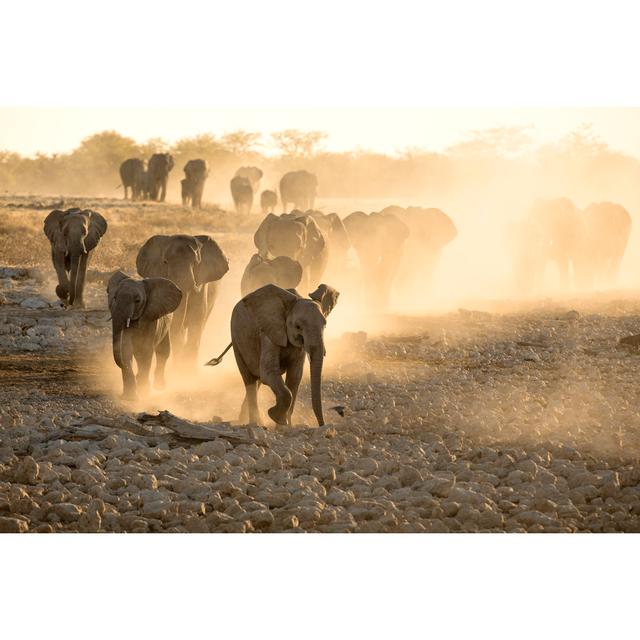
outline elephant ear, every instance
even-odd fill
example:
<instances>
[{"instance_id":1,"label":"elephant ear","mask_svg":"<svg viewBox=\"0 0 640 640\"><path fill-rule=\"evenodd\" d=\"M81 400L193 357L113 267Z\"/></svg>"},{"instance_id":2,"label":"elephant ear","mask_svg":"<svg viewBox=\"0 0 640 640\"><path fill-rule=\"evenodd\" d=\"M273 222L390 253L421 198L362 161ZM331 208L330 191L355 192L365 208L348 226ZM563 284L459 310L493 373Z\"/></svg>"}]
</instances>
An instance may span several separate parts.
<instances>
[{"instance_id":1,"label":"elephant ear","mask_svg":"<svg viewBox=\"0 0 640 640\"><path fill-rule=\"evenodd\" d=\"M320 284L316 290L308 295L309 297L320 304L323 314L326 318L337 303L339 292L330 286L325 284Z\"/></svg>"},{"instance_id":2,"label":"elephant ear","mask_svg":"<svg viewBox=\"0 0 640 640\"><path fill-rule=\"evenodd\" d=\"M269 227L278 219L277 215L270 213L264 219L254 234L254 243L260 255L267 258L268 252L268 248L267 235Z\"/></svg>"},{"instance_id":3,"label":"elephant ear","mask_svg":"<svg viewBox=\"0 0 640 640\"><path fill-rule=\"evenodd\" d=\"M119 286L122 281L130 277L122 271L118 270L112 274L107 284L108 307L111 309L115 296L115 294Z\"/></svg>"},{"instance_id":4,"label":"elephant ear","mask_svg":"<svg viewBox=\"0 0 640 640\"><path fill-rule=\"evenodd\" d=\"M136 268L139 275L143 277L166 277L168 273L168 269L167 265L164 261L164 253L169 237L164 235L156 235L148 239L140 249L136 258Z\"/></svg>"},{"instance_id":5,"label":"elephant ear","mask_svg":"<svg viewBox=\"0 0 640 640\"><path fill-rule=\"evenodd\" d=\"M331 213L326 215L330 224L331 240L333 246L334 244L338 248L346 251L350 246L350 240L345 226L337 213Z\"/></svg>"},{"instance_id":6,"label":"elephant ear","mask_svg":"<svg viewBox=\"0 0 640 640\"><path fill-rule=\"evenodd\" d=\"M303 270L299 262L286 256L280 256L275 258L271 261L271 265L277 276L278 282L282 284L284 289L295 288L300 282L302 278Z\"/></svg>"},{"instance_id":7,"label":"elephant ear","mask_svg":"<svg viewBox=\"0 0 640 640\"><path fill-rule=\"evenodd\" d=\"M44 232L49 240L53 245L57 242L61 229L61 224L65 216L65 212L60 210L54 210L46 216L44 223Z\"/></svg>"},{"instance_id":8,"label":"elephant ear","mask_svg":"<svg viewBox=\"0 0 640 640\"><path fill-rule=\"evenodd\" d=\"M245 296L243 302L256 323L261 332L265 334L273 344L282 347L286 347L288 343L286 328L286 317L294 304L300 297L289 291L272 284L268 284Z\"/></svg>"},{"instance_id":9,"label":"elephant ear","mask_svg":"<svg viewBox=\"0 0 640 640\"><path fill-rule=\"evenodd\" d=\"M316 221L311 216L304 216L303 221L307 230L307 234L305 252L310 260L315 256L322 252L326 245L325 238Z\"/></svg>"},{"instance_id":10,"label":"elephant ear","mask_svg":"<svg viewBox=\"0 0 640 640\"><path fill-rule=\"evenodd\" d=\"M108 225L104 217L100 214L94 211L89 211L89 224L87 236L85 240L85 244L87 251L93 250L98 244L102 236L106 233Z\"/></svg>"},{"instance_id":11,"label":"elephant ear","mask_svg":"<svg viewBox=\"0 0 640 640\"><path fill-rule=\"evenodd\" d=\"M394 215L390 214L375 214L383 217L383 222L385 233L387 233L389 240L399 244L404 243L410 234L410 229L407 224Z\"/></svg>"},{"instance_id":12,"label":"elephant ear","mask_svg":"<svg viewBox=\"0 0 640 640\"><path fill-rule=\"evenodd\" d=\"M200 250L201 260L197 266L195 272L197 284L203 284L219 280L226 274L229 269L229 263L228 259L218 244L209 235L199 235L194 237L202 244Z\"/></svg>"},{"instance_id":13,"label":"elephant ear","mask_svg":"<svg viewBox=\"0 0 640 640\"><path fill-rule=\"evenodd\" d=\"M182 293L178 287L168 279L159 277L157 278L146 278L142 281L147 295L147 301L143 311L142 318L147 321L153 321L176 310L182 299Z\"/></svg>"}]
</instances>

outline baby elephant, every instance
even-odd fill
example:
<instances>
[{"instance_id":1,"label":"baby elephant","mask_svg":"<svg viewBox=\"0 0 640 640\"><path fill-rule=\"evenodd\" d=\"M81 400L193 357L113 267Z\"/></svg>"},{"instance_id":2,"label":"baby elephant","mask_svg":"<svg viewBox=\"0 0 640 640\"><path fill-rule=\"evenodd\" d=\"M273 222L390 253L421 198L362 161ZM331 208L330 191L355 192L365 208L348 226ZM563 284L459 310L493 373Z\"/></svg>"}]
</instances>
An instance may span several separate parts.
<instances>
[{"instance_id":1,"label":"baby elephant","mask_svg":"<svg viewBox=\"0 0 640 640\"><path fill-rule=\"evenodd\" d=\"M291 424L291 419L307 353L310 360L312 407L319 425L324 425L321 394L321 377L325 351L323 335L327 317L337 302L340 293L324 283L306 299L293 290L285 290L275 285L269 284L246 296L234 307L231 319L232 343L236 360L246 388L246 394L241 415L241 421L247 409L250 423L260 423L257 396L258 383L262 382L270 387L276 396L276 404L268 410L269 416L278 424ZM286 373L286 380L281 379Z\"/></svg>"},{"instance_id":2,"label":"baby elephant","mask_svg":"<svg viewBox=\"0 0 640 640\"><path fill-rule=\"evenodd\" d=\"M280 256L273 259L264 258L258 254L254 254L247 266L241 279L241 295L245 296L266 284L274 284L284 289L295 289L301 281L302 275L302 267L297 261L285 256Z\"/></svg>"},{"instance_id":3,"label":"baby elephant","mask_svg":"<svg viewBox=\"0 0 640 640\"><path fill-rule=\"evenodd\" d=\"M265 190L261 193L260 200L260 204L262 212L265 215L269 213L273 213L275 208L277 204L277 195L275 191L269 190Z\"/></svg>"},{"instance_id":4,"label":"baby elephant","mask_svg":"<svg viewBox=\"0 0 640 640\"><path fill-rule=\"evenodd\" d=\"M156 388L164 388L164 368L171 351L169 329L173 311L179 306L182 296L180 289L168 279L157 277L137 279L128 276L120 270L111 275L107 288L108 303L111 314L113 331L113 354L116 364L122 369L123 385L123 398L128 399L136 399L138 390L144 395L149 389L149 373L154 352L156 356L156 366L154 381ZM133 376L133 362L134 357L137 365L137 375Z\"/></svg>"}]
</instances>

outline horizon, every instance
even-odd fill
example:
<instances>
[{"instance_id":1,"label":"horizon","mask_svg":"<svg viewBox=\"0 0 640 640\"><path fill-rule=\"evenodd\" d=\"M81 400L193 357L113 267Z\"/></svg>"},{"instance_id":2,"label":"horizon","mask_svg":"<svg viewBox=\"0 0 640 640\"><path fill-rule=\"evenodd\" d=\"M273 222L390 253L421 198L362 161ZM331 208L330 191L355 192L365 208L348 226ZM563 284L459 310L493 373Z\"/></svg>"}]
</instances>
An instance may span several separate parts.
<instances>
[{"instance_id":1,"label":"horizon","mask_svg":"<svg viewBox=\"0 0 640 640\"><path fill-rule=\"evenodd\" d=\"M217 137L232 131L241 130L259 132L262 137L257 149L268 156L274 151L268 140L271 133L285 129L318 130L328 135L319 148L325 151L341 153L360 149L393 156L411 148L440 153L471 136L474 132L503 127L524 127L534 146L555 142L585 124L591 125L593 133L615 150L640 157L640 139L628 135L629 130L640 125L640 107L596 107L580 108L558 107L513 108L463 107L393 107L261 108L173 108L15 107L2 107L0 117L4 125L0 130L0 151L14 152L27 157L67 153L78 147L83 139L102 131L113 130L140 143L159 137L171 145L181 139L209 133Z\"/></svg>"}]
</instances>

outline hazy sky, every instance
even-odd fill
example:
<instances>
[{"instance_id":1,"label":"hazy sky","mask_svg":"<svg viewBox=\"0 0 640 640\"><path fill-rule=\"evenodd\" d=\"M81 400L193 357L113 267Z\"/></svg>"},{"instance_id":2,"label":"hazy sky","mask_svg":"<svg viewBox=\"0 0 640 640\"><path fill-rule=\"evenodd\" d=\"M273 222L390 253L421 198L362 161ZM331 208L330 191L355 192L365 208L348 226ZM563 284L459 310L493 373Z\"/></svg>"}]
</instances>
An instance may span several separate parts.
<instances>
[{"instance_id":1,"label":"hazy sky","mask_svg":"<svg viewBox=\"0 0 640 640\"><path fill-rule=\"evenodd\" d=\"M169 142L188 136L209 132L217 135L239 129L266 133L287 128L323 130L329 134L324 147L331 150L348 150L358 146L377 151L392 153L407 147L422 147L439 152L464 137L471 130L500 126L531 125L530 133L537 143L555 140L585 122L592 123L595 131L614 148L640 156L640 108L354 108L111 108L0 108L0 150L10 150L25 154L63 152L73 149L85 137L99 131L113 129L140 142L153 137L161 137Z\"/></svg>"}]
</instances>

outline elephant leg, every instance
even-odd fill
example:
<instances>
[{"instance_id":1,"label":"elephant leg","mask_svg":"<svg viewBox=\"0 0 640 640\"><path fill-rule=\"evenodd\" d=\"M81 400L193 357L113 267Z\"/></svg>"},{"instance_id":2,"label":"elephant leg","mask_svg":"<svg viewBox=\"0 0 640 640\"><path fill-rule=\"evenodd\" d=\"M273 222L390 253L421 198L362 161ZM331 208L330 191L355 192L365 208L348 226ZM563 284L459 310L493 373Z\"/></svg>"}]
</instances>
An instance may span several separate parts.
<instances>
[{"instance_id":1,"label":"elephant leg","mask_svg":"<svg viewBox=\"0 0 640 640\"><path fill-rule=\"evenodd\" d=\"M174 362L182 357L185 347L186 324L188 307L190 303L191 294L187 292L183 297L178 307L173 315L169 330L171 347L173 352Z\"/></svg>"},{"instance_id":2,"label":"elephant leg","mask_svg":"<svg viewBox=\"0 0 640 640\"><path fill-rule=\"evenodd\" d=\"M245 397L242 404L239 417L240 424L254 423L258 425L263 423L259 411L257 401L257 392L260 382L252 373L234 344L233 350L237 365L245 386Z\"/></svg>"},{"instance_id":3,"label":"elephant leg","mask_svg":"<svg viewBox=\"0 0 640 640\"><path fill-rule=\"evenodd\" d=\"M155 388L161 390L166 387L165 376L165 371L166 363L170 355L171 349L170 333L167 333L157 346L155 350L156 360L156 365L154 377L154 384Z\"/></svg>"},{"instance_id":4,"label":"elephant leg","mask_svg":"<svg viewBox=\"0 0 640 640\"><path fill-rule=\"evenodd\" d=\"M279 361L280 351L279 347L265 345L265 340L263 340L262 351L262 355L260 365L260 380L265 384L269 386L276 396L276 404L268 410L269 417L277 424L287 424L290 409L292 401L292 393L283 381L280 371L280 365Z\"/></svg>"},{"instance_id":5,"label":"elephant leg","mask_svg":"<svg viewBox=\"0 0 640 640\"><path fill-rule=\"evenodd\" d=\"M262 422L259 412L257 396L259 381L255 380L253 382L245 386L245 398L241 412L241 421L244 423L243 417L249 420L247 421L252 424L260 425Z\"/></svg>"},{"instance_id":6,"label":"elephant leg","mask_svg":"<svg viewBox=\"0 0 640 640\"><path fill-rule=\"evenodd\" d=\"M88 253L80 256L75 288L75 299L74 306L81 308L85 307L83 298L85 281L89 254Z\"/></svg>"},{"instance_id":7,"label":"elephant leg","mask_svg":"<svg viewBox=\"0 0 640 640\"><path fill-rule=\"evenodd\" d=\"M190 295L189 305L185 319L187 331L185 349L185 357L190 365L195 365L199 350L201 338L208 315L207 310L207 288L205 284L199 293Z\"/></svg>"},{"instance_id":8,"label":"elephant leg","mask_svg":"<svg viewBox=\"0 0 640 640\"><path fill-rule=\"evenodd\" d=\"M68 298L70 289L70 284L66 269L65 268L65 256L63 251L57 251L52 248L52 262L57 275L59 284L56 287L56 295L62 300L66 302Z\"/></svg>"},{"instance_id":9,"label":"elephant leg","mask_svg":"<svg viewBox=\"0 0 640 640\"><path fill-rule=\"evenodd\" d=\"M153 346L148 341L138 347L135 355L138 367L136 378L136 382L139 393L143 396L148 395L150 370L153 356Z\"/></svg>"},{"instance_id":10,"label":"elephant leg","mask_svg":"<svg viewBox=\"0 0 640 640\"><path fill-rule=\"evenodd\" d=\"M166 195L167 179L163 179L161 186L161 190L160 201L163 202L165 201Z\"/></svg>"},{"instance_id":11,"label":"elephant leg","mask_svg":"<svg viewBox=\"0 0 640 640\"><path fill-rule=\"evenodd\" d=\"M294 408L300 383L302 378L304 363L304 353L302 357L287 368L285 380L285 384L291 393L292 397L290 406L287 417L287 424L292 425L292 415Z\"/></svg>"}]
</instances>

